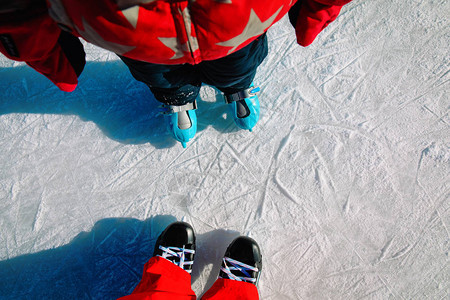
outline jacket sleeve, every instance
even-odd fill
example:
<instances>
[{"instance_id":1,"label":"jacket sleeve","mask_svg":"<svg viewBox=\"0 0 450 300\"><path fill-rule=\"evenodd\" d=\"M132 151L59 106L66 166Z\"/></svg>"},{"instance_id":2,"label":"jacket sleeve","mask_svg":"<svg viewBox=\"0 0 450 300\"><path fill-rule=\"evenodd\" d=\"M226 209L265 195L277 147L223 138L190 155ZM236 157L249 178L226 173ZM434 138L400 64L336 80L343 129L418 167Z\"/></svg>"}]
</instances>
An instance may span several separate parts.
<instances>
[{"instance_id":1,"label":"jacket sleeve","mask_svg":"<svg viewBox=\"0 0 450 300\"><path fill-rule=\"evenodd\" d=\"M30 66L53 82L57 87L63 91L70 92L76 88L78 81L78 77L83 69L85 64L85 53L82 45L79 39L66 32L62 31L46 12L35 17L29 18L23 21L1 22L0 27L0 52L10 59L25 62Z\"/></svg>"},{"instance_id":2,"label":"jacket sleeve","mask_svg":"<svg viewBox=\"0 0 450 300\"><path fill-rule=\"evenodd\" d=\"M305 47L311 44L320 32L336 19L340 12L342 6L352 1L350 0L298 0L296 4L289 10L289 17L291 24L295 27L297 40L297 43Z\"/></svg>"}]
</instances>

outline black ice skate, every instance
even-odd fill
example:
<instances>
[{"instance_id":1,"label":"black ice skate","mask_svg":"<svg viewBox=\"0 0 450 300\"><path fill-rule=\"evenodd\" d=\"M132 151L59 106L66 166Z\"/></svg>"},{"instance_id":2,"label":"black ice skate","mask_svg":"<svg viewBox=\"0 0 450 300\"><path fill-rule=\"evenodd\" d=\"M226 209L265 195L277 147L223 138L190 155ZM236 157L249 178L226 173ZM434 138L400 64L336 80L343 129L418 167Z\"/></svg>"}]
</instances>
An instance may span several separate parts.
<instances>
[{"instance_id":1,"label":"black ice skate","mask_svg":"<svg viewBox=\"0 0 450 300\"><path fill-rule=\"evenodd\" d=\"M258 244L251 238L242 236L235 239L228 247L224 256L219 274L219 278L248 282L257 285L262 267L262 256Z\"/></svg>"},{"instance_id":2,"label":"black ice skate","mask_svg":"<svg viewBox=\"0 0 450 300\"><path fill-rule=\"evenodd\" d=\"M195 252L195 236L193 228L188 224L184 222L175 222L168 226L157 239L153 256L160 256L170 261L189 273L191 273Z\"/></svg>"}]
</instances>

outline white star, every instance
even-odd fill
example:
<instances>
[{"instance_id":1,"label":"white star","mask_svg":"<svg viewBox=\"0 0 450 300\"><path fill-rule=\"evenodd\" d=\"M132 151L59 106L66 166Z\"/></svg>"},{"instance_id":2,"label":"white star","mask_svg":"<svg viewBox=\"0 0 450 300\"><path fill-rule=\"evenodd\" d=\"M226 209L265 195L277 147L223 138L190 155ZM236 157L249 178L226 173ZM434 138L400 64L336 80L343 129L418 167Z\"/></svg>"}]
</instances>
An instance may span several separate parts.
<instances>
[{"instance_id":1,"label":"white star","mask_svg":"<svg viewBox=\"0 0 450 300\"><path fill-rule=\"evenodd\" d=\"M119 8L122 12L125 17L134 28L136 29L137 25L140 6L138 5L143 4L147 4L155 1L157 0L116 0L116 2Z\"/></svg>"},{"instance_id":2,"label":"white star","mask_svg":"<svg viewBox=\"0 0 450 300\"><path fill-rule=\"evenodd\" d=\"M163 38L159 37L158 39L167 47L171 49L171 50L175 52L174 56L170 58L171 60L178 59L184 56L184 53L185 47L182 46L179 42L177 38Z\"/></svg>"},{"instance_id":3,"label":"white star","mask_svg":"<svg viewBox=\"0 0 450 300\"><path fill-rule=\"evenodd\" d=\"M241 34L227 41L223 42L217 43L217 45L225 47L233 47L228 54L232 53L237 47L246 41L251 38L256 37L264 33L266 29L270 27L278 15L282 11L283 5L277 12L264 22L261 21L252 8L251 11L250 16L246 26Z\"/></svg>"},{"instance_id":4,"label":"white star","mask_svg":"<svg viewBox=\"0 0 450 300\"><path fill-rule=\"evenodd\" d=\"M123 45L111 42L105 40L89 25L86 20L82 16L82 23L85 31L83 31L75 25L77 31L83 38L92 43L98 46L109 50L120 55L122 55L136 48L135 46L131 46Z\"/></svg>"},{"instance_id":5,"label":"white star","mask_svg":"<svg viewBox=\"0 0 450 300\"><path fill-rule=\"evenodd\" d=\"M136 5L129 8L125 9L121 11L130 24L136 29L137 25L139 12L140 6Z\"/></svg>"}]
</instances>

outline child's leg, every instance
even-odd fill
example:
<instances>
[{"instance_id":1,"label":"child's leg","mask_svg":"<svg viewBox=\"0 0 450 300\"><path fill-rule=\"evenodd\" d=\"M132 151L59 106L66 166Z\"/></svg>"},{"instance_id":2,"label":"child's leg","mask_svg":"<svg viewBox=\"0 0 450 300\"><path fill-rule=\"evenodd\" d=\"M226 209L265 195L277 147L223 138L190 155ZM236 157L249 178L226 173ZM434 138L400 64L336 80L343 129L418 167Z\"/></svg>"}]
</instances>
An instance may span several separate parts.
<instances>
[{"instance_id":1,"label":"child's leg","mask_svg":"<svg viewBox=\"0 0 450 300\"><path fill-rule=\"evenodd\" d=\"M260 106L258 98L256 94L260 88L253 87L252 83L258 67L267 55L268 50L267 39L265 33L249 45L238 51L218 60L203 62L198 66L202 73L202 78L203 82L216 87L224 93L233 119L238 127L251 131L258 121L260 113Z\"/></svg>"},{"instance_id":2,"label":"child's leg","mask_svg":"<svg viewBox=\"0 0 450 300\"><path fill-rule=\"evenodd\" d=\"M199 80L194 66L188 65L159 65L135 60L124 57L120 57L130 69L132 75L139 81L146 83L149 87L156 99L170 107L166 113L166 120L170 131L174 138L180 142L185 148L187 143L195 136L197 129L197 120L195 112L196 106L195 101L199 93L201 85L201 81Z\"/></svg>"},{"instance_id":3,"label":"child's leg","mask_svg":"<svg viewBox=\"0 0 450 300\"><path fill-rule=\"evenodd\" d=\"M159 300L194 300L197 298L191 288L191 274L195 253L195 234L193 228L188 224L184 222L175 222L168 226L157 239L154 251L153 256L145 265L143 275L141 280L131 295L120 298L122 300L142 300L146 299Z\"/></svg>"},{"instance_id":4,"label":"child's leg","mask_svg":"<svg viewBox=\"0 0 450 300\"><path fill-rule=\"evenodd\" d=\"M266 34L264 34L247 46L242 49L223 58L212 61L203 62L198 65L202 73L202 81L207 84L214 86L226 94L232 94L249 88L256 74L257 68L264 60L268 53L268 47Z\"/></svg>"},{"instance_id":5,"label":"child's leg","mask_svg":"<svg viewBox=\"0 0 450 300\"><path fill-rule=\"evenodd\" d=\"M131 73L135 79L148 85L157 100L165 104L170 105L179 106L194 102L198 95L201 86L201 82L196 74L195 68L190 65L163 65L153 64L119 56L128 67Z\"/></svg>"}]
</instances>

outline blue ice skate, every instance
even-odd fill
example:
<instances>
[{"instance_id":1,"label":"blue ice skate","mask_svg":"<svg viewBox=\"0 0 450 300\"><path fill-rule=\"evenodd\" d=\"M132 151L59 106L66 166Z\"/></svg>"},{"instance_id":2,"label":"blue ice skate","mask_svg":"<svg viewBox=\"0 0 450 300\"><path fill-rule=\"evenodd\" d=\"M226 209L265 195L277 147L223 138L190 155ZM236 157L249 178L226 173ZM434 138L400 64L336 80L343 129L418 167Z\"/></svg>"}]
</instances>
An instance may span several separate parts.
<instances>
[{"instance_id":1,"label":"blue ice skate","mask_svg":"<svg viewBox=\"0 0 450 300\"><path fill-rule=\"evenodd\" d=\"M175 139L180 142L185 149L186 147L186 143L190 141L195 135L197 131L197 119L195 111L197 107L196 101L180 106L166 106L169 110L165 113L169 129L169 130Z\"/></svg>"},{"instance_id":2,"label":"blue ice skate","mask_svg":"<svg viewBox=\"0 0 450 300\"><path fill-rule=\"evenodd\" d=\"M247 130L251 132L253 128L259 120L260 110L260 105L259 100L256 94L260 91L260 87L255 87L253 83L248 89L232 94L225 95L225 100L230 106L231 111L234 121L238 127Z\"/></svg>"}]
</instances>

